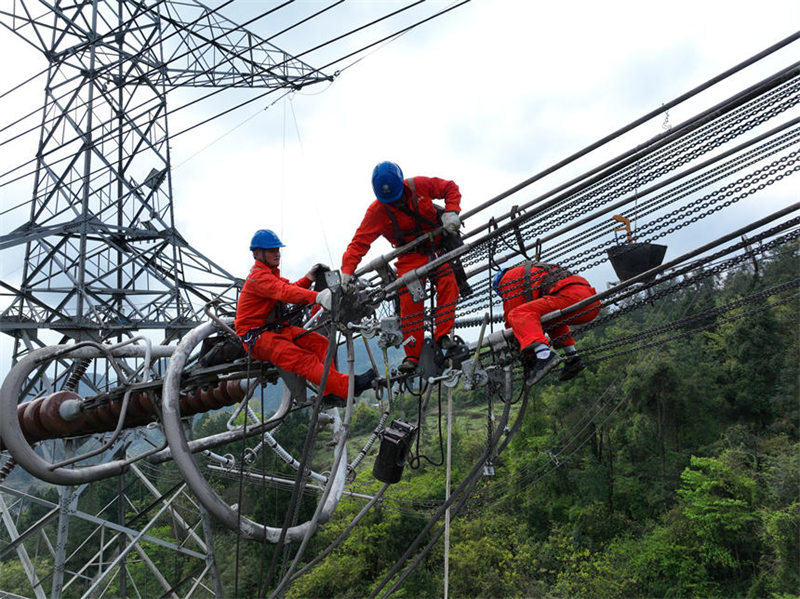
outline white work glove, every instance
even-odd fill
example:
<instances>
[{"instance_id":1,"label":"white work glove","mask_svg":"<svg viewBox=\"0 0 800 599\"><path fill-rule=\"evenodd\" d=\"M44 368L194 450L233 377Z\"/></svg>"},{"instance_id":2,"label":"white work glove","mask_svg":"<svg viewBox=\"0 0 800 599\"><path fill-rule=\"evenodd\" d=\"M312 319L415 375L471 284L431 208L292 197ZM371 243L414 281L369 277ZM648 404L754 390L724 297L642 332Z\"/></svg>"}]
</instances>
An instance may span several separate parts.
<instances>
[{"instance_id":1,"label":"white work glove","mask_svg":"<svg viewBox=\"0 0 800 599\"><path fill-rule=\"evenodd\" d=\"M332 295L331 290L327 288L317 293L315 300L315 304L319 305L325 310L330 311L331 309Z\"/></svg>"},{"instance_id":2,"label":"white work glove","mask_svg":"<svg viewBox=\"0 0 800 599\"><path fill-rule=\"evenodd\" d=\"M448 211L443 213L441 218L443 227L447 233L453 234L457 233L460 227L461 223L460 219L457 212L452 211Z\"/></svg>"},{"instance_id":3,"label":"white work glove","mask_svg":"<svg viewBox=\"0 0 800 599\"><path fill-rule=\"evenodd\" d=\"M306 275L306 279L307 278L312 281L316 281L317 274L323 273L331 269L325 264L321 263L315 263Z\"/></svg>"},{"instance_id":4,"label":"white work glove","mask_svg":"<svg viewBox=\"0 0 800 599\"><path fill-rule=\"evenodd\" d=\"M347 291L354 282L354 275L342 272L341 275L341 286L343 290Z\"/></svg>"}]
</instances>

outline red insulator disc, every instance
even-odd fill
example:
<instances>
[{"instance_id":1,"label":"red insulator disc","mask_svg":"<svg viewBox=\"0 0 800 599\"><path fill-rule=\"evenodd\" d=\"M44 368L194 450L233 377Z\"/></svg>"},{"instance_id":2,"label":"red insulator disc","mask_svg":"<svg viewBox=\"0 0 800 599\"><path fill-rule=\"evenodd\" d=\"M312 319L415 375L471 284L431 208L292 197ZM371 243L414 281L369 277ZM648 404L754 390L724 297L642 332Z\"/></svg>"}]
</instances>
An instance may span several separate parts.
<instances>
[{"instance_id":1,"label":"red insulator disc","mask_svg":"<svg viewBox=\"0 0 800 599\"><path fill-rule=\"evenodd\" d=\"M230 406L243 400L246 394L244 389L242 387L239 380L232 380L226 382L226 391L231 400Z\"/></svg>"},{"instance_id":2,"label":"red insulator disc","mask_svg":"<svg viewBox=\"0 0 800 599\"><path fill-rule=\"evenodd\" d=\"M23 416L28 404L24 403L25 404L18 404L17 409L18 420L20 429L22 431L23 435L30 445L37 440L32 438L26 430L23 421ZM5 450L6 448L2 442L2 440L0 437L0 449Z\"/></svg>"},{"instance_id":3,"label":"red insulator disc","mask_svg":"<svg viewBox=\"0 0 800 599\"><path fill-rule=\"evenodd\" d=\"M189 407L187 398L189 393L183 392L179 396L179 410L182 417L187 415L189 411L190 407Z\"/></svg>"},{"instance_id":4,"label":"red insulator disc","mask_svg":"<svg viewBox=\"0 0 800 599\"><path fill-rule=\"evenodd\" d=\"M121 412L121 400L117 400L115 401L110 401L107 405L110 411L117 420Z\"/></svg>"},{"instance_id":5,"label":"red insulator disc","mask_svg":"<svg viewBox=\"0 0 800 599\"><path fill-rule=\"evenodd\" d=\"M217 409L222 406L220 405L214 395L214 388L207 385L200 388L200 400L204 407L204 411L209 411Z\"/></svg>"},{"instance_id":6,"label":"red insulator disc","mask_svg":"<svg viewBox=\"0 0 800 599\"><path fill-rule=\"evenodd\" d=\"M87 426L83 414L79 415L77 419L71 420L65 420L60 413L60 407L66 400L83 401L81 396L71 391L59 391L48 396L44 399L39 409L39 418L44 428L52 435L57 437L66 436L70 436L85 432Z\"/></svg>"},{"instance_id":7,"label":"red insulator disc","mask_svg":"<svg viewBox=\"0 0 800 599\"><path fill-rule=\"evenodd\" d=\"M146 392L133 392L130 397L127 410L128 416L134 419L140 419L150 417L153 413L149 410L152 405L149 401Z\"/></svg>"},{"instance_id":8,"label":"red insulator disc","mask_svg":"<svg viewBox=\"0 0 800 599\"><path fill-rule=\"evenodd\" d=\"M206 409L201 399L201 392L199 388L191 389L187 394L186 399L187 410L186 414L181 415L190 415L205 412Z\"/></svg>"},{"instance_id":9,"label":"red insulator disc","mask_svg":"<svg viewBox=\"0 0 800 599\"><path fill-rule=\"evenodd\" d=\"M153 421L155 415L155 409L151 397L147 392L142 391L132 394L129 404L128 411L128 419L126 419L126 428L132 426L140 426Z\"/></svg>"},{"instance_id":10,"label":"red insulator disc","mask_svg":"<svg viewBox=\"0 0 800 599\"><path fill-rule=\"evenodd\" d=\"M40 419L39 412L43 398L37 398L25 404L25 410L22 417L23 434L29 439L40 440L53 437L42 424Z\"/></svg>"},{"instance_id":11,"label":"red insulator disc","mask_svg":"<svg viewBox=\"0 0 800 599\"><path fill-rule=\"evenodd\" d=\"M235 402L230 396L227 391L227 382L221 382L213 388L214 397L219 407L229 406L234 404Z\"/></svg>"},{"instance_id":12,"label":"red insulator disc","mask_svg":"<svg viewBox=\"0 0 800 599\"><path fill-rule=\"evenodd\" d=\"M109 403L95 407L94 411L97 419L101 422L103 431L111 431L116 428L118 421L118 416L115 417L114 412Z\"/></svg>"},{"instance_id":13,"label":"red insulator disc","mask_svg":"<svg viewBox=\"0 0 800 599\"><path fill-rule=\"evenodd\" d=\"M154 404L153 397L150 393L146 392L142 392L138 394L137 400L143 411L147 414L151 416L156 416L157 412Z\"/></svg>"},{"instance_id":14,"label":"red insulator disc","mask_svg":"<svg viewBox=\"0 0 800 599\"><path fill-rule=\"evenodd\" d=\"M86 424L88 430L85 432L99 432L107 430L107 427L104 420L98 415L96 406L95 408L86 409L83 414Z\"/></svg>"}]
</instances>

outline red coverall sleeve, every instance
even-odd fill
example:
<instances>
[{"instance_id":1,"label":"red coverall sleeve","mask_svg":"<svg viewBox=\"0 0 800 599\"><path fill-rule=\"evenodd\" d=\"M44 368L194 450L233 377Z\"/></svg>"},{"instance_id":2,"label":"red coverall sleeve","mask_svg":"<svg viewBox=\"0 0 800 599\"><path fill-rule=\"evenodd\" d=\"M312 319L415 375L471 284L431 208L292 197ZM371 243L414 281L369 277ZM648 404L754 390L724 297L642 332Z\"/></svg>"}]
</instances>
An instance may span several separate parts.
<instances>
[{"instance_id":1,"label":"red coverall sleeve","mask_svg":"<svg viewBox=\"0 0 800 599\"><path fill-rule=\"evenodd\" d=\"M379 210L379 204L377 201L372 203L366 213L360 225L356 231L342 258L341 272L348 274L353 274L361 260L368 251L371 245L385 230L385 221L384 217Z\"/></svg>"},{"instance_id":2,"label":"red coverall sleeve","mask_svg":"<svg viewBox=\"0 0 800 599\"><path fill-rule=\"evenodd\" d=\"M445 203L445 211L460 212L460 205L461 195L458 187L455 182L435 177L426 177L420 176L414 178L414 183L419 193L427 195L434 199L444 199Z\"/></svg>"},{"instance_id":3,"label":"red coverall sleeve","mask_svg":"<svg viewBox=\"0 0 800 599\"><path fill-rule=\"evenodd\" d=\"M302 278L295 282L293 284L302 288L306 289L310 289L310 288L313 283L314 282L307 277L308 276L303 276Z\"/></svg>"},{"instance_id":4,"label":"red coverall sleeve","mask_svg":"<svg viewBox=\"0 0 800 599\"><path fill-rule=\"evenodd\" d=\"M288 303L301 304L306 304L313 303L317 297L317 292L294 285L270 273L263 273L257 278L251 278L249 279L254 285L257 292L261 295L269 298Z\"/></svg>"}]
</instances>

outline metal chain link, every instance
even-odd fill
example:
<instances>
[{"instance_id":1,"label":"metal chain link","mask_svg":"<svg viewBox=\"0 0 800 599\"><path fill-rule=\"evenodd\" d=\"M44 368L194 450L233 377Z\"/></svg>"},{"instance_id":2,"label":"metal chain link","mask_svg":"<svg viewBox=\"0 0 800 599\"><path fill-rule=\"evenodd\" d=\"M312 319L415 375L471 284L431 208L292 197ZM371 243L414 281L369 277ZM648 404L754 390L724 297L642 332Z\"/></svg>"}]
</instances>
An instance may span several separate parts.
<instances>
[{"instance_id":1,"label":"metal chain link","mask_svg":"<svg viewBox=\"0 0 800 599\"><path fill-rule=\"evenodd\" d=\"M698 327L697 328L688 330L664 339L643 344L605 356L600 357L584 361L586 366L592 365L607 360L661 345L674 341L708 330L715 328L723 324L736 321L754 315L758 313L789 302L790 301L800 298L800 294L794 294L773 303L758 307L752 310Z\"/></svg>"},{"instance_id":2,"label":"metal chain link","mask_svg":"<svg viewBox=\"0 0 800 599\"><path fill-rule=\"evenodd\" d=\"M688 196L702 188L717 182L744 168L786 149L800 138L800 127L793 130L750 151L736 158L716 167L689 181L680 184L675 187L644 201L630 214L631 218L637 220ZM570 252L578 244L584 244L596 241L607 234L607 223L603 222L578 234L559 244L558 250L553 254L551 259L556 260L561 256Z\"/></svg>"},{"instance_id":3,"label":"metal chain link","mask_svg":"<svg viewBox=\"0 0 800 599\"><path fill-rule=\"evenodd\" d=\"M643 331L619 337L609 341L591 346L581 346L581 355L585 357L586 355L605 351L622 346L656 337L664 333L678 329L694 322L712 318L754 302L762 300L769 296L800 286L800 279L795 279L723 305L710 308L679 320L674 321Z\"/></svg>"},{"instance_id":4,"label":"metal chain link","mask_svg":"<svg viewBox=\"0 0 800 599\"><path fill-rule=\"evenodd\" d=\"M689 135L687 142L683 138L660 150L648 161L639 165L639 184L647 183L668 172L677 168L735 138L798 104L800 97L797 93L800 88L800 80L793 79L774 91L771 96L759 98L722 117ZM534 235L533 227L538 236L573 218L585 210L584 204L591 202L593 206L602 204L604 200L613 199L634 188L637 181L633 178L637 171L637 165L626 166L628 185L614 191L609 187L605 196L598 197L598 193L585 193L585 199L572 200L568 198L550 209L550 213L533 213L527 218L533 221L524 226L523 237L528 240ZM461 259L468 266L488 259L489 241ZM507 245L514 245L513 232L508 232L502 238ZM673 162L667 164L667 159L674 153L681 153ZM760 114L753 115L753 110L769 107ZM692 152L687 150L697 145ZM601 186L602 181L593 187ZM719 135L713 140L712 135Z\"/></svg>"},{"instance_id":5,"label":"metal chain link","mask_svg":"<svg viewBox=\"0 0 800 599\"><path fill-rule=\"evenodd\" d=\"M589 187L566 198L544 212L521 214L518 218L523 239L530 240L534 233L540 235L584 212L588 202L601 203L617 197L624 192L651 181L715 149L800 103L800 76L791 80L730 112L725 114ZM769 164L639 227L637 237L651 242L695 223L797 172L798 149ZM762 145L647 200L638 206L635 217L640 218L652 214L668 205L686 197L700 188L716 182L798 142L800 128L767 141ZM455 312L461 317L484 310L489 302L489 282L482 278L473 288L475 293L474 298L440 305L433 310L427 308L403 317L403 328L408 332L421 330L437 316L441 318L449 312ZM590 269L606 261L605 249L614 242L608 240L570 256L563 265L575 272ZM489 259L489 251L496 248L498 241L515 252L516 236L513 230L476 246L462 257L462 263L468 265ZM561 244L555 258L568 254L575 245L596 241L604 234L591 229L581 232ZM392 312L388 304L383 304L387 314ZM499 261L507 261L508 255Z\"/></svg>"}]
</instances>

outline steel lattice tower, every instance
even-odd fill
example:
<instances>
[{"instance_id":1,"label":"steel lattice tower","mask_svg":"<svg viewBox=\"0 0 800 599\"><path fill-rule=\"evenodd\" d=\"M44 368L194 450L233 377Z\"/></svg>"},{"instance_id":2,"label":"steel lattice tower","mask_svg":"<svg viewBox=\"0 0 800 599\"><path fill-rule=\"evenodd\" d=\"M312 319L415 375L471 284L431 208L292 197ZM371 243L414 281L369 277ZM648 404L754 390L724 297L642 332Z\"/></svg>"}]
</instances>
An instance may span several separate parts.
<instances>
[{"instance_id":1,"label":"steel lattice tower","mask_svg":"<svg viewBox=\"0 0 800 599\"><path fill-rule=\"evenodd\" d=\"M0 239L0 250L25 243L25 265L19 289L9 289L16 297L0 316L0 330L15 337L14 361L40 344L36 332L42 328L59 332L65 339L108 339L144 329L164 330L167 341L197 324L203 305L216 295L233 297L236 281L229 273L192 248L174 227L166 92L178 86L214 88L296 88L325 79L319 72L198 2L144 1L127 0L75 2L21 0L0 13L2 24L40 50L49 63L29 221Z\"/></svg>"},{"instance_id":2,"label":"steel lattice tower","mask_svg":"<svg viewBox=\"0 0 800 599\"><path fill-rule=\"evenodd\" d=\"M200 323L204 305L213 298L236 299L237 279L194 249L176 230L173 212L167 93L177 87L295 89L330 78L196 0L16 0L0 9L0 23L42 53L48 65L29 219L24 225L0 237L0 251L26 244L20 287L0 282L12 302L0 315L0 331L14 337L13 362L48 342L39 338L39 331L55 331L60 341L125 339L144 329L162 331L167 342ZM1 482L7 472L0 473L0 513L4 540L0 558L15 552L37 599L62 596L64 592L133 594L127 562L133 555L165 596L220 595L222 591L214 555L210 521L181 485L164 494L156 488L154 474L133 467L125 480L120 475L111 504L93 509L88 485L59 488L59 503L48 501L29 488L13 488ZM63 369L39 373L27 395L48 393L70 384L86 365L65 363ZM187 561L193 573L169 576L141 543L153 543ZM155 502L152 511L127 521L133 485ZM42 518L22 530L14 520L32 508L46 511ZM43 451L73 453L79 449L74 440L44 446ZM42 541L49 549L50 564L43 568L34 557ZM95 543L97 549L88 561L75 561L85 543ZM123 454L131 443L143 442L143 431L133 431L120 446ZM172 539L149 532L153 525L172 530ZM97 376L84 378L83 384L95 387Z\"/></svg>"}]
</instances>

